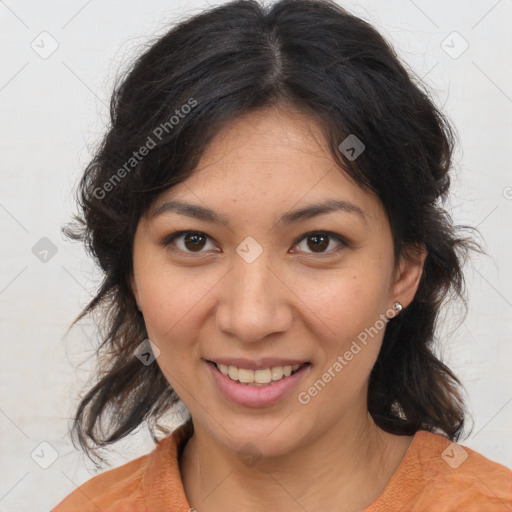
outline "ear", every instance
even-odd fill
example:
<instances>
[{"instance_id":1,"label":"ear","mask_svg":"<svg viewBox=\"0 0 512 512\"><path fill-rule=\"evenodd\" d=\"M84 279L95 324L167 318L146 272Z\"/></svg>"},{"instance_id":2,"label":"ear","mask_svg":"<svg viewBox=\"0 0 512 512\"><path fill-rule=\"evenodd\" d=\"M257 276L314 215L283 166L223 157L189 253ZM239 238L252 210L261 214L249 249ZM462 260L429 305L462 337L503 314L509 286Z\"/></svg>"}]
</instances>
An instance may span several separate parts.
<instances>
[{"instance_id":1,"label":"ear","mask_svg":"<svg viewBox=\"0 0 512 512\"><path fill-rule=\"evenodd\" d=\"M391 295L393 302L400 302L404 308L410 304L414 298L418 288L423 271L424 263L427 255L427 251L423 243L422 245L415 245L405 248L401 257L395 273L395 278Z\"/></svg>"}]
</instances>

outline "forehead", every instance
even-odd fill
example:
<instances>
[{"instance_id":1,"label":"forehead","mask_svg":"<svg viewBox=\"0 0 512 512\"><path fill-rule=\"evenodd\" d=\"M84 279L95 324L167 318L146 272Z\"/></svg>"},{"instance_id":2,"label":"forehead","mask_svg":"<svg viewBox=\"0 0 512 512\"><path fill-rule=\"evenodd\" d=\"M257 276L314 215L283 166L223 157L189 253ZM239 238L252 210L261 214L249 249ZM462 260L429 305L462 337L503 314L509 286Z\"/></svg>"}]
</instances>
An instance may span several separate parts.
<instances>
[{"instance_id":1,"label":"forehead","mask_svg":"<svg viewBox=\"0 0 512 512\"><path fill-rule=\"evenodd\" d=\"M334 163L329 153L320 127L315 120L301 112L281 107L267 107L244 114L229 122L217 133L204 152L197 167L198 172L209 167L213 171L207 174L212 175L215 170L226 170L234 165L245 167L244 163L253 163L267 170L273 169L283 171L290 165L296 170L299 161L309 164L315 161L316 165L323 163L322 167L330 166Z\"/></svg>"},{"instance_id":2,"label":"forehead","mask_svg":"<svg viewBox=\"0 0 512 512\"><path fill-rule=\"evenodd\" d=\"M204 151L198 164L188 179L165 192L154 202L152 213L165 201L175 198L192 200L205 204L218 211L227 210L231 206L247 210L249 217L265 209L280 210L335 198L355 204L370 218L383 216L383 210L378 199L353 181L334 161L329 150L320 125L312 118L298 111L273 107L247 113L229 122L214 137Z\"/></svg>"}]
</instances>

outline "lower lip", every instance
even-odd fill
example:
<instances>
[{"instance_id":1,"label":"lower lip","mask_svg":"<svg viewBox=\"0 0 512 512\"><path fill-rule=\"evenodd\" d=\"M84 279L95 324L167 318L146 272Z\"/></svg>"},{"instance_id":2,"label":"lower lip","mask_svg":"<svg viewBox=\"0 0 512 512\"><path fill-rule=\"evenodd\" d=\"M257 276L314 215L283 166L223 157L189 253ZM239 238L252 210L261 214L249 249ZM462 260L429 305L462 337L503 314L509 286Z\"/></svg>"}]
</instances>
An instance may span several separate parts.
<instances>
[{"instance_id":1,"label":"lower lip","mask_svg":"<svg viewBox=\"0 0 512 512\"><path fill-rule=\"evenodd\" d=\"M206 362L219 389L224 396L231 401L239 405L250 407L264 407L273 405L288 396L297 386L309 369L311 365L307 364L301 368L295 373L278 381L274 381L265 386L255 386L239 383L222 374L213 362Z\"/></svg>"}]
</instances>

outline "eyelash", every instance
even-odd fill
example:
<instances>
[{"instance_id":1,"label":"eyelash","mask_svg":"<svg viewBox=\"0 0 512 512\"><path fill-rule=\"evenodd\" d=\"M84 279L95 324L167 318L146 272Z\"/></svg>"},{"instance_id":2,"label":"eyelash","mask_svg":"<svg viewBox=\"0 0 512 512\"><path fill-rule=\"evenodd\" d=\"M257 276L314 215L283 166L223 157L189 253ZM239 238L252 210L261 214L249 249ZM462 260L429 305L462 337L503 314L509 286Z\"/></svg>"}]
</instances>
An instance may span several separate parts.
<instances>
[{"instance_id":1,"label":"eyelash","mask_svg":"<svg viewBox=\"0 0 512 512\"><path fill-rule=\"evenodd\" d=\"M331 239L334 239L340 243L338 247L325 252L316 253L312 252L308 252L307 254L314 255L320 258L332 255L339 252L350 244L342 237L332 232L319 230L321 231L313 231L306 233L296 240L293 245L294 247L305 239L314 235L318 235L325 236ZM211 237L204 233L199 231L187 230L181 230L167 235L160 245L166 248L173 244L175 240L184 235L191 234L199 235L211 240ZM180 249L173 249L173 250L189 255L201 254L204 251L199 251L195 252L191 251L184 251Z\"/></svg>"}]
</instances>

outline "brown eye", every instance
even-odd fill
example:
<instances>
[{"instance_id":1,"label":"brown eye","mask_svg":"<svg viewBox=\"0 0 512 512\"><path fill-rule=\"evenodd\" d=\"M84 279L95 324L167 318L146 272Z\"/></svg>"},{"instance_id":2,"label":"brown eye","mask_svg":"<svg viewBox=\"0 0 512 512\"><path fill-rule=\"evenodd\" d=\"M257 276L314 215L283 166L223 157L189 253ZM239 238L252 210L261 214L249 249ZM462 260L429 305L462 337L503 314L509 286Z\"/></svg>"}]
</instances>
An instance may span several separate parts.
<instances>
[{"instance_id":1,"label":"brown eye","mask_svg":"<svg viewBox=\"0 0 512 512\"><path fill-rule=\"evenodd\" d=\"M206 245L209 238L207 235L201 232L191 231L179 231L166 237L162 243L164 247L172 246L171 248L176 251L186 253L201 253Z\"/></svg>"},{"instance_id":2,"label":"brown eye","mask_svg":"<svg viewBox=\"0 0 512 512\"><path fill-rule=\"evenodd\" d=\"M184 244L187 249L193 251L200 250L204 247L205 243L205 238L202 234L194 233L192 234L186 234L184 238Z\"/></svg>"},{"instance_id":3,"label":"brown eye","mask_svg":"<svg viewBox=\"0 0 512 512\"><path fill-rule=\"evenodd\" d=\"M295 243L294 247L298 247L305 241L305 248L298 250L311 254L316 254L320 256L333 254L348 246L347 242L337 234L329 232L311 232L304 235ZM211 239L205 233L194 231L178 231L167 236L160 245L184 254L199 254L207 252L203 250ZM333 240L339 243L331 248Z\"/></svg>"},{"instance_id":4,"label":"brown eye","mask_svg":"<svg viewBox=\"0 0 512 512\"><path fill-rule=\"evenodd\" d=\"M325 235L313 235L308 237L308 240L311 241L311 244L307 244L309 248L312 248L313 252L322 252L326 250L329 245L329 237Z\"/></svg>"},{"instance_id":5,"label":"brown eye","mask_svg":"<svg viewBox=\"0 0 512 512\"><path fill-rule=\"evenodd\" d=\"M304 235L296 245L299 247L302 241L306 241L305 245L307 250L303 251L315 254L320 254L333 253L337 252L348 244L339 236L333 233L327 232L311 232ZM338 245L328 250L326 249L331 246L332 240L338 241Z\"/></svg>"}]
</instances>

